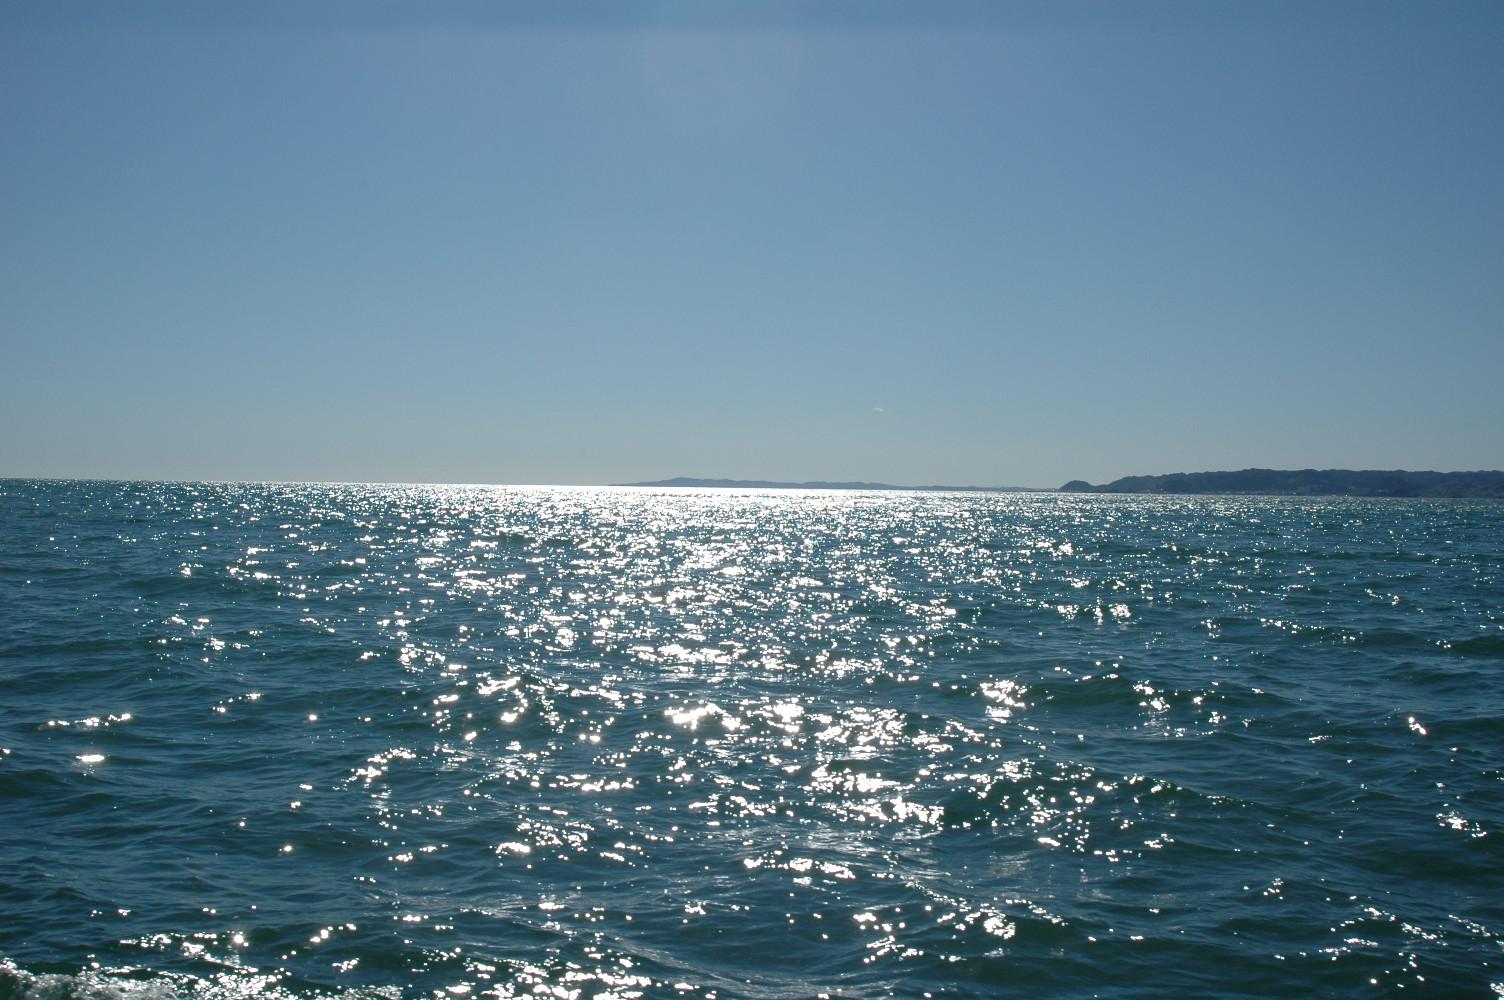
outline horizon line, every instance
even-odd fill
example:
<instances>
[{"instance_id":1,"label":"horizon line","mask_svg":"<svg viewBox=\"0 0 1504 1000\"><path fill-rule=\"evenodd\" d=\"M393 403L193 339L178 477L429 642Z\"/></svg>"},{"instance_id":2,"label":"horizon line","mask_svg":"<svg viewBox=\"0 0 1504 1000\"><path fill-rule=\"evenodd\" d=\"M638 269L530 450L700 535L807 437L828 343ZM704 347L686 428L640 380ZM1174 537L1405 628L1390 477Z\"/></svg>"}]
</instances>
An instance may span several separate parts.
<instances>
[{"instance_id":1,"label":"horizon line","mask_svg":"<svg viewBox=\"0 0 1504 1000\"><path fill-rule=\"evenodd\" d=\"M481 488L558 489L762 489L787 488L833 491L932 491L1059 492L1057 487L1009 486L949 486L940 484L913 486L872 482L857 483L855 488L830 481L787 482L764 480L725 480L729 485L715 485L688 483L677 485L662 481L646 481L634 483L576 483L472 482L429 480L368 480L181 478L128 478L109 476L36 476L0 474L0 483L15 482L101 483L167 485L311 485L334 486L436 486Z\"/></svg>"}]
</instances>

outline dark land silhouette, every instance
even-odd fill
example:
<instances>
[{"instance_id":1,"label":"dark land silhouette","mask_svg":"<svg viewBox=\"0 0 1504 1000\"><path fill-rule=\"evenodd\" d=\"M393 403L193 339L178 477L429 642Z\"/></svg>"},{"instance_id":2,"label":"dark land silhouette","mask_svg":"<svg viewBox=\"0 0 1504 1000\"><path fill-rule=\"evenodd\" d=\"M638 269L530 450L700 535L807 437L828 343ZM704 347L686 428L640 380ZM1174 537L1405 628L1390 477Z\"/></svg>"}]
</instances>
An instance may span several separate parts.
<instances>
[{"instance_id":1,"label":"dark land silhouette","mask_svg":"<svg viewBox=\"0 0 1504 1000\"><path fill-rule=\"evenodd\" d=\"M1383 497L1478 498L1504 498L1504 470L1447 472L1394 470L1279 470L1254 468L1234 471L1183 473L1124 477L1098 486L1077 479L1060 486L1062 492L1190 494L1335 495Z\"/></svg>"}]
</instances>

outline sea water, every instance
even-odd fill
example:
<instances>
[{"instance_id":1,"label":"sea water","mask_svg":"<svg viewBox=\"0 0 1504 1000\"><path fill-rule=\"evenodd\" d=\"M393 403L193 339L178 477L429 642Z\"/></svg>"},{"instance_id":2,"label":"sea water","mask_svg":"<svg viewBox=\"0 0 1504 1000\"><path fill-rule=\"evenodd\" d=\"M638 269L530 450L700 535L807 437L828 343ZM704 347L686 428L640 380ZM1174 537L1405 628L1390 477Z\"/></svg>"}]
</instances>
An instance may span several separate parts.
<instances>
[{"instance_id":1,"label":"sea water","mask_svg":"<svg viewBox=\"0 0 1504 1000\"><path fill-rule=\"evenodd\" d=\"M1504 991L1504 504L1462 501L615 489L53 482L0 481L0 996L733 997L1487 995Z\"/></svg>"}]
</instances>

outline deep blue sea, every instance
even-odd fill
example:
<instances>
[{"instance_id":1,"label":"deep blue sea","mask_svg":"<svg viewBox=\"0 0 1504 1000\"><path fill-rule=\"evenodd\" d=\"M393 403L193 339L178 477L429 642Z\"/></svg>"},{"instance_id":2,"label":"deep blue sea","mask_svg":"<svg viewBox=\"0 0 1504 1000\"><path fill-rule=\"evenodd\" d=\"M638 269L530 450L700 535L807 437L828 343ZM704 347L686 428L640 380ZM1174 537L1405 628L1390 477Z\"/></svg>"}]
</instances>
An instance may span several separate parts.
<instances>
[{"instance_id":1,"label":"deep blue sea","mask_svg":"<svg viewBox=\"0 0 1504 1000\"><path fill-rule=\"evenodd\" d=\"M1504 504L1478 501L330 485L166 484L0 480L0 997L816 998L821 997L1504 996Z\"/></svg>"}]
</instances>

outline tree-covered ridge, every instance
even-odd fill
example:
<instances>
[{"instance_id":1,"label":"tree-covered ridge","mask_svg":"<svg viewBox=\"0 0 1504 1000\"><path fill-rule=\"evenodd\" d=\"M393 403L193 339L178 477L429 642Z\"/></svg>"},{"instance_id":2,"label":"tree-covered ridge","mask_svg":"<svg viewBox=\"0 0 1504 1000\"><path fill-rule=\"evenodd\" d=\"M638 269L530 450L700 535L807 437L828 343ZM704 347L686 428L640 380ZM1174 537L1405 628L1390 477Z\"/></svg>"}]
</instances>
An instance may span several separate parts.
<instances>
[{"instance_id":1,"label":"tree-covered ridge","mask_svg":"<svg viewBox=\"0 0 1504 1000\"><path fill-rule=\"evenodd\" d=\"M1074 479L1060 488L1066 492L1201 494L1208 493L1295 495L1342 495L1388 497L1467 497L1504 498L1504 471L1437 472L1433 471L1312 469L1296 470L1248 469L1241 470L1124 477L1100 486Z\"/></svg>"}]
</instances>

